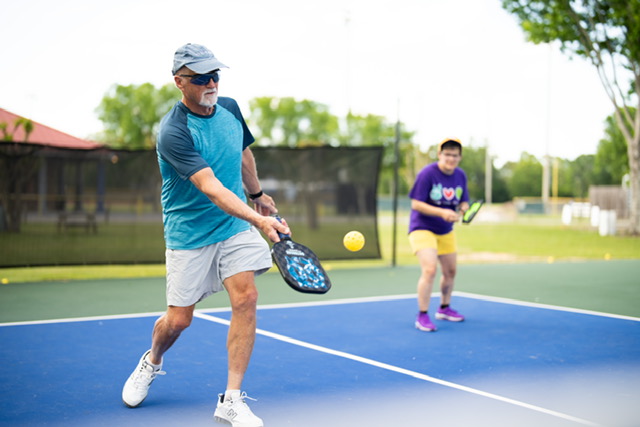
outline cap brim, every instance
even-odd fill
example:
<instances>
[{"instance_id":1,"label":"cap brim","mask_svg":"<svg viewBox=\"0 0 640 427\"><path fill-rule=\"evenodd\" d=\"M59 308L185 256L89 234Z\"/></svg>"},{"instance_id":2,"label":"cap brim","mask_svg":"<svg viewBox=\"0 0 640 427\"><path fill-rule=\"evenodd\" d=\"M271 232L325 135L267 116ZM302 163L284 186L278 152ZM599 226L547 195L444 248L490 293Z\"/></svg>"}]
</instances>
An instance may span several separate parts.
<instances>
[{"instance_id":1,"label":"cap brim","mask_svg":"<svg viewBox=\"0 0 640 427\"><path fill-rule=\"evenodd\" d=\"M438 152L441 152L442 150L442 146L447 142L451 141L459 145L461 152L463 146L461 142L458 139L454 138L447 138L443 140L438 144Z\"/></svg>"},{"instance_id":2,"label":"cap brim","mask_svg":"<svg viewBox=\"0 0 640 427\"><path fill-rule=\"evenodd\" d=\"M216 69L225 68L229 68L224 64L214 58L205 60L194 63L185 64L185 66L196 73L201 74L206 73L212 71Z\"/></svg>"}]
</instances>

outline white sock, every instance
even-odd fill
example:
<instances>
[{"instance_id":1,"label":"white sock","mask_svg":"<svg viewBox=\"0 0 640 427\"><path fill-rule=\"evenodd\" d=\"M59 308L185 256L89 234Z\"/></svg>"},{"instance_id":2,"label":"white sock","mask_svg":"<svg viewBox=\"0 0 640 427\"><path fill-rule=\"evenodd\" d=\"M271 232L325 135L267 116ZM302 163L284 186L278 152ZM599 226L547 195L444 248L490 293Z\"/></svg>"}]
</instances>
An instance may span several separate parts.
<instances>
[{"instance_id":1,"label":"white sock","mask_svg":"<svg viewBox=\"0 0 640 427\"><path fill-rule=\"evenodd\" d=\"M157 365L152 363L149 358L150 354L147 354L146 358L145 356L145 361L151 366L152 366L154 370L160 370L162 367L162 360L161 363Z\"/></svg>"},{"instance_id":2,"label":"white sock","mask_svg":"<svg viewBox=\"0 0 640 427\"><path fill-rule=\"evenodd\" d=\"M233 400L238 400L240 396L241 392L240 390L226 390L225 393L224 401Z\"/></svg>"}]
</instances>

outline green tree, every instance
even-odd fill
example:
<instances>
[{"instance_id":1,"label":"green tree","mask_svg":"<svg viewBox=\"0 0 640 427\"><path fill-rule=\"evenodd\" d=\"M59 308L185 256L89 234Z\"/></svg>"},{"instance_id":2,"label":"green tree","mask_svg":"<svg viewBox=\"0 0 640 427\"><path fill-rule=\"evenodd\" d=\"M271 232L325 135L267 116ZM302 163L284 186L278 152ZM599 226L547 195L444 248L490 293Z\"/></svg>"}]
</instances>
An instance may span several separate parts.
<instances>
[{"instance_id":1,"label":"green tree","mask_svg":"<svg viewBox=\"0 0 640 427\"><path fill-rule=\"evenodd\" d=\"M397 133L399 131L398 164L399 174L398 193L407 194L412 181L406 172L414 149L413 140L414 132L406 130L402 123L390 123L382 116L369 114L364 116L348 113L345 122L345 128L339 136L339 140L343 146L368 146L383 145L383 154L379 182L379 192L386 194L392 194L395 174L394 172L396 163L395 148Z\"/></svg>"},{"instance_id":2,"label":"green tree","mask_svg":"<svg viewBox=\"0 0 640 427\"><path fill-rule=\"evenodd\" d=\"M460 166L466 173L468 180L468 187L471 200L485 199L486 165L486 158L487 152L486 147L475 147L468 145L464 145L462 159ZM492 172L491 170L492 182L492 202L497 203L505 202L510 199L509 194L505 180L491 162Z\"/></svg>"},{"instance_id":3,"label":"green tree","mask_svg":"<svg viewBox=\"0 0 640 427\"><path fill-rule=\"evenodd\" d=\"M559 41L562 51L584 57L595 66L606 93L615 107L614 114L617 125L626 141L629 165L631 190L631 202L630 211L631 233L640 233L640 108L631 108L631 101L640 106L640 0L609 0L605 1L591 0L502 0L503 8L516 15L529 40L535 43L547 43ZM621 70L625 72L624 76L620 75Z\"/></svg>"},{"instance_id":4,"label":"green tree","mask_svg":"<svg viewBox=\"0 0 640 427\"><path fill-rule=\"evenodd\" d=\"M180 98L180 91L172 84L168 84L158 89L150 83L146 83L139 85L115 86L105 95L96 111L105 128L104 132L95 138L114 148L137 149L149 149L155 147L156 137L159 124L162 118Z\"/></svg>"},{"instance_id":5,"label":"green tree","mask_svg":"<svg viewBox=\"0 0 640 427\"><path fill-rule=\"evenodd\" d=\"M629 172L629 165L627 148L624 136L617 125L613 116L609 116L605 122L605 137L600 140L595 157L595 177L596 183L605 185L610 184L620 184L624 175Z\"/></svg>"},{"instance_id":6,"label":"green tree","mask_svg":"<svg viewBox=\"0 0 640 427\"><path fill-rule=\"evenodd\" d=\"M328 106L312 101L306 100L298 101L291 97L278 98L272 97L260 97L250 100L250 108L251 112L249 120L257 129L254 136L259 144L292 147L311 145L335 145L337 141L338 129L338 119L329 112Z\"/></svg>"},{"instance_id":7,"label":"green tree","mask_svg":"<svg viewBox=\"0 0 640 427\"><path fill-rule=\"evenodd\" d=\"M344 128L339 136L340 144L346 146L359 146L384 145L384 141L394 143L396 134L395 123L388 123L384 117L372 114L364 115L355 115L349 112L344 122Z\"/></svg>"},{"instance_id":8,"label":"green tree","mask_svg":"<svg viewBox=\"0 0 640 427\"><path fill-rule=\"evenodd\" d=\"M1 141L9 142L13 142L15 139L15 134L22 126L25 136L23 141L15 141L18 142L27 142L31 133L33 132L34 126L33 122L29 119L23 118L22 117L15 120L13 124L13 128L11 130L9 123L4 122L0 122L0 131L2 135Z\"/></svg>"},{"instance_id":9,"label":"green tree","mask_svg":"<svg viewBox=\"0 0 640 427\"><path fill-rule=\"evenodd\" d=\"M505 179L500 170L496 169L492 161L492 203L503 203L509 201L512 197L509 191L507 183Z\"/></svg>"},{"instance_id":10,"label":"green tree","mask_svg":"<svg viewBox=\"0 0 640 427\"><path fill-rule=\"evenodd\" d=\"M462 159L460 166L466 173L468 181L468 188L470 197L472 200L479 199L484 199L485 190L486 172L485 160L486 152L486 147L476 148L466 145L465 146L462 155Z\"/></svg>"},{"instance_id":11,"label":"green tree","mask_svg":"<svg viewBox=\"0 0 640 427\"><path fill-rule=\"evenodd\" d=\"M589 188L594 182L595 155L581 155L569 164L570 172L571 186L572 192L571 197L587 198L589 194Z\"/></svg>"},{"instance_id":12,"label":"green tree","mask_svg":"<svg viewBox=\"0 0 640 427\"><path fill-rule=\"evenodd\" d=\"M297 147L315 145L365 146L380 145L384 146L380 178L380 191L389 194L392 189L395 161L396 124L387 122L384 117L369 114L362 116L349 113L345 118L341 119L331 114L327 105L307 100L296 100L292 98L259 97L251 100L249 122L259 145ZM399 192L407 192L409 183L404 172L404 168L413 149L412 140L414 133L403 129L402 123L400 129L400 175Z\"/></svg>"},{"instance_id":13,"label":"green tree","mask_svg":"<svg viewBox=\"0 0 640 427\"><path fill-rule=\"evenodd\" d=\"M524 152L518 162L509 162L504 165L502 172L506 180L509 192L513 197L537 197L541 194L542 188L542 165L536 157L528 153Z\"/></svg>"},{"instance_id":14,"label":"green tree","mask_svg":"<svg viewBox=\"0 0 640 427\"><path fill-rule=\"evenodd\" d=\"M552 176L551 181L551 189L552 196L571 198L578 197L574 187L574 180L572 162L566 159L556 157L551 159L551 172Z\"/></svg>"}]
</instances>

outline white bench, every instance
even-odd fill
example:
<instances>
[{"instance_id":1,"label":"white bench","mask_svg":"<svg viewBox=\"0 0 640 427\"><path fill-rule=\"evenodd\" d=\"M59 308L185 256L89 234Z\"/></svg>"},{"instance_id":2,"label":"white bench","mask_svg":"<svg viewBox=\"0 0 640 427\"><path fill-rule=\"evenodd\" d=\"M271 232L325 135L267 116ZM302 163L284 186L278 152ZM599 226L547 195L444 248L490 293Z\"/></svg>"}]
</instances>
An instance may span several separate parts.
<instances>
[{"instance_id":1,"label":"white bench","mask_svg":"<svg viewBox=\"0 0 640 427\"><path fill-rule=\"evenodd\" d=\"M90 232L97 233L97 223L95 215L96 214L84 212L61 212L58 216L58 232L65 231L71 228L85 228L86 233Z\"/></svg>"}]
</instances>

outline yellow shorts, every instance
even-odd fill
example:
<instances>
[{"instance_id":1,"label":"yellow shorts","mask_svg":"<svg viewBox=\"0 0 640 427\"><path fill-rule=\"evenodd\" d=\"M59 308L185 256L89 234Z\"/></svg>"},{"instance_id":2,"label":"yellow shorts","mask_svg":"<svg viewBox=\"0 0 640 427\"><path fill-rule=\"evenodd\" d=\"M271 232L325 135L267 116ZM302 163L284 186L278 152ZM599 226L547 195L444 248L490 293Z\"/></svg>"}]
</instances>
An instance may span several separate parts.
<instances>
[{"instance_id":1,"label":"yellow shorts","mask_svg":"<svg viewBox=\"0 0 640 427\"><path fill-rule=\"evenodd\" d=\"M439 235L427 230L415 230L409 234L409 242L414 254L423 249L431 248L437 250L438 255L444 255L458 252L457 251L457 246L455 232L455 230L443 235Z\"/></svg>"}]
</instances>

